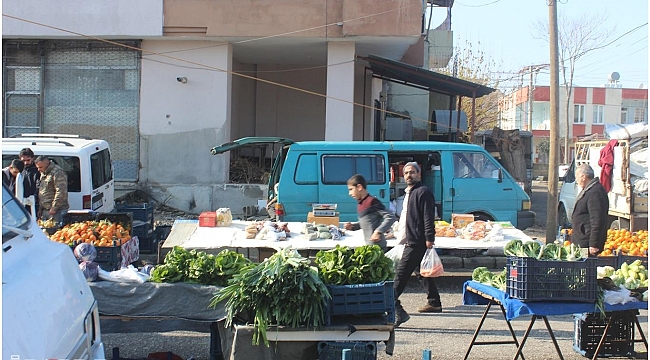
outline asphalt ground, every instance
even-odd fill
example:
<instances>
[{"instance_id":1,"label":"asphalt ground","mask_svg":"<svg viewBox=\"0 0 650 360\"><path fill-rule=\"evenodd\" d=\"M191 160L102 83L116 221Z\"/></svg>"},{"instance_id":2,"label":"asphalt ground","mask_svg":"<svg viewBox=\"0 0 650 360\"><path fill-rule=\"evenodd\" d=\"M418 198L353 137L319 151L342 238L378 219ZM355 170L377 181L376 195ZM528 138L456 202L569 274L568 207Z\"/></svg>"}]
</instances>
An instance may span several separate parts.
<instances>
[{"instance_id":1,"label":"asphalt ground","mask_svg":"<svg viewBox=\"0 0 650 360\"><path fill-rule=\"evenodd\" d=\"M411 314L411 319L396 330L396 345L392 356L386 354L384 345L379 343L378 360L409 360L422 359L423 350L430 349L434 359L462 359L485 309L485 306L467 306L462 304L462 285L468 275L460 273L438 279L444 311L437 314L419 314L416 309L425 304L425 296L417 280L413 278L400 300L407 311ZM184 359L209 359L209 333L193 331L165 331L165 322L161 322L150 328L139 327L135 322L131 328L140 332L120 333L106 333L117 329L113 324L102 322L102 335L107 354L107 359L112 359L112 347L119 347L121 358L145 359L149 353L171 351ZM543 322L537 320L524 348L525 359L531 360L554 359L558 358ZM586 359L572 349L574 334L574 321L572 315L548 317L565 360ZM493 307L477 340L480 341L511 340L506 324L498 308ZM475 346L467 359L473 360L486 359L509 359L514 355L515 345L501 345ZM519 317L511 322L518 338L522 338L531 318ZM647 335L648 326L647 310L642 310L638 319ZM647 358L647 353L643 344L639 343L635 345L635 351L642 352L640 358ZM170 330L178 325L172 321L169 325Z\"/></svg>"}]
</instances>

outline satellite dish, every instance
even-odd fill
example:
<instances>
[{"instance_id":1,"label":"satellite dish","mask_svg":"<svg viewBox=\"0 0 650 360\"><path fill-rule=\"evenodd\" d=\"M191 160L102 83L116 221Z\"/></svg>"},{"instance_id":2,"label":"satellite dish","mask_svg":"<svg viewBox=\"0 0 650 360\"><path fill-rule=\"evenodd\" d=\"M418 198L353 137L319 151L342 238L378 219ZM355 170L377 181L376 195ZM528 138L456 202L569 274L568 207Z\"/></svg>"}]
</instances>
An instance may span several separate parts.
<instances>
[{"instance_id":1,"label":"satellite dish","mask_svg":"<svg viewBox=\"0 0 650 360\"><path fill-rule=\"evenodd\" d=\"M620 74L617 72L612 72L612 73L608 75L608 80L611 81L618 81L620 78Z\"/></svg>"},{"instance_id":2,"label":"satellite dish","mask_svg":"<svg viewBox=\"0 0 650 360\"><path fill-rule=\"evenodd\" d=\"M640 83L639 88L639 89L643 89L644 87L644 83Z\"/></svg>"}]
</instances>

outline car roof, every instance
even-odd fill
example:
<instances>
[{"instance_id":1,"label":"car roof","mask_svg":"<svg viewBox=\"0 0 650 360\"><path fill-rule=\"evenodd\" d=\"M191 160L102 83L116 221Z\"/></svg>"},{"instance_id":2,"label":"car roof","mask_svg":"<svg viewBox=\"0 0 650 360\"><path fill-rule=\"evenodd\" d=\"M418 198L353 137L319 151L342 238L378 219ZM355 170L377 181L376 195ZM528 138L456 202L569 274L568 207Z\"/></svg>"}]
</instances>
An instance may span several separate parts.
<instances>
[{"instance_id":1,"label":"car roof","mask_svg":"<svg viewBox=\"0 0 650 360\"><path fill-rule=\"evenodd\" d=\"M108 147L108 143L104 140L87 138L75 135L47 134L22 134L22 136L2 139L2 148L3 152L17 153L22 149L28 147L37 155L44 153L46 154L54 152L61 153L75 153L84 148L97 147L104 148Z\"/></svg>"},{"instance_id":2,"label":"car roof","mask_svg":"<svg viewBox=\"0 0 650 360\"><path fill-rule=\"evenodd\" d=\"M373 151L439 151L444 150L467 151L480 151L484 150L478 145L461 143L426 141L300 141L291 145L291 150L295 150L348 151L352 150Z\"/></svg>"}]
</instances>

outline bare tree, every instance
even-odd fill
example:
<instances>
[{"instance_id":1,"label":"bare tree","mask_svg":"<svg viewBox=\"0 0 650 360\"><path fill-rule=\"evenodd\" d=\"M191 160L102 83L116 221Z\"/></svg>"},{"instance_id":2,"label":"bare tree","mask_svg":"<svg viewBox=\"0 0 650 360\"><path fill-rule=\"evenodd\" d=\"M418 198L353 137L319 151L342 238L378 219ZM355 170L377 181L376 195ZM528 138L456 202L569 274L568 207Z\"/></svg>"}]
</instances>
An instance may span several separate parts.
<instances>
[{"instance_id":1,"label":"bare tree","mask_svg":"<svg viewBox=\"0 0 650 360\"><path fill-rule=\"evenodd\" d=\"M587 54L602 47L601 45L610 37L614 30L602 25L606 23L607 17L605 13L594 15L583 14L574 18L570 18L564 14L560 13L558 17L559 43L560 50L559 55L560 69L566 96L565 123L564 152L564 164L569 163L569 150L571 145L570 138L570 127L572 123L569 115L574 75L578 60ZM534 32L534 36L539 39L543 39L548 42L549 34L548 21L539 19L533 26Z\"/></svg>"},{"instance_id":2,"label":"bare tree","mask_svg":"<svg viewBox=\"0 0 650 360\"><path fill-rule=\"evenodd\" d=\"M490 58L480 49L474 49L471 43L467 41L464 48L456 47L452 58L447 67L436 70L439 72L482 85L491 87L497 90L476 100L476 107L474 123L474 129L469 129L470 133L480 130L487 130L492 128L497 125L499 108L498 103L499 97L503 95L499 89L499 79L491 76L496 71L497 65L496 61ZM461 105L461 110L468 114L472 114L472 107L471 100L465 99ZM480 41L476 44L480 48Z\"/></svg>"}]
</instances>

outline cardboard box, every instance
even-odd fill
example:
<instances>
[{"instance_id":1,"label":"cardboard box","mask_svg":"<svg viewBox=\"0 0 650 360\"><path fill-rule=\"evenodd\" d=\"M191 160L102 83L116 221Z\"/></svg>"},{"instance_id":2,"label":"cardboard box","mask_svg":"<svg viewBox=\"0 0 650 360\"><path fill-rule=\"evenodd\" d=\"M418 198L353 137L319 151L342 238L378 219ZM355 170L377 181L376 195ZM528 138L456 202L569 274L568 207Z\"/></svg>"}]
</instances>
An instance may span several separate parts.
<instances>
[{"instance_id":1,"label":"cardboard box","mask_svg":"<svg viewBox=\"0 0 650 360\"><path fill-rule=\"evenodd\" d=\"M328 225L334 225L338 227L340 224L339 218L339 214L337 211L335 216L315 216L314 217L313 212L309 212L307 218L307 222L312 223Z\"/></svg>"},{"instance_id":2,"label":"cardboard box","mask_svg":"<svg viewBox=\"0 0 650 360\"><path fill-rule=\"evenodd\" d=\"M465 227L465 226L474 221L474 215L470 214L453 214L452 212L452 218L451 216L452 224L456 229L461 229Z\"/></svg>"},{"instance_id":3,"label":"cardboard box","mask_svg":"<svg viewBox=\"0 0 650 360\"><path fill-rule=\"evenodd\" d=\"M202 227L216 227L217 225L217 216L216 212L202 212L199 217L199 226Z\"/></svg>"}]
</instances>

